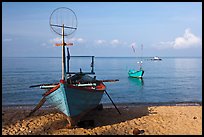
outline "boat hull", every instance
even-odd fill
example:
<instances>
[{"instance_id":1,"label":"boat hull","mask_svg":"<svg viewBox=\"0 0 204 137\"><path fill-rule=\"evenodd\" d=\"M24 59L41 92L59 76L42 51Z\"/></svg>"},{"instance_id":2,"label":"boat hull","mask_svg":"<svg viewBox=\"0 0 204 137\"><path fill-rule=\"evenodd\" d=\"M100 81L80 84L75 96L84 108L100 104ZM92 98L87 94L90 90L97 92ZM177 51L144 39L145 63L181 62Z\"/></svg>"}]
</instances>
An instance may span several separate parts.
<instances>
[{"instance_id":1,"label":"boat hull","mask_svg":"<svg viewBox=\"0 0 204 137\"><path fill-rule=\"evenodd\" d=\"M105 90L105 85L104 85L101 83L104 87L98 90L96 89L90 89L82 87L76 86L71 85L64 82L60 82L60 85L58 89L51 93L46 96L46 99L50 105L58 109L70 119L76 118L74 119L74 123L75 123L80 120L81 117L88 112L98 106L100 102Z\"/></svg>"},{"instance_id":2,"label":"boat hull","mask_svg":"<svg viewBox=\"0 0 204 137\"><path fill-rule=\"evenodd\" d=\"M144 70L129 70L128 75L130 76L128 77L138 78L142 78L144 73Z\"/></svg>"}]
</instances>

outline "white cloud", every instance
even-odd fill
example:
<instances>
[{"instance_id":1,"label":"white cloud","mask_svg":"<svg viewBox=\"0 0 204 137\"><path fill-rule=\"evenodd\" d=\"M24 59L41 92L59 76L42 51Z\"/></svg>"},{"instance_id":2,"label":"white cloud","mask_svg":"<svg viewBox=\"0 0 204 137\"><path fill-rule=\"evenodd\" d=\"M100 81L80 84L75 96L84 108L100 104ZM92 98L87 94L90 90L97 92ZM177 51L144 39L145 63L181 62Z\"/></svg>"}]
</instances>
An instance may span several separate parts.
<instances>
[{"instance_id":1,"label":"white cloud","mask_svg":"<svg viewBox=\"0 0 204 137\"><path fill-rule=\"evenodd\" d=\"M82 38L72 38L70 39L69 40L69 41L74 43L75 42L80 43L84 43L86 41Z\"/></svg>"},{"instance_id":2,"label":"white cloud","mask_svg":"<svg viewBox=\"0 0 204 137\"><path fill-rule=\"evenodd\" d=\"M98 46L98 45L103 46L110 46L110 45L114 47L119 46L117 45L124 46L126 45L127 47L128 43L127 42L119 41L118 39L114 39L109 41L101 39L97 39L99 40L94 40L93 43L93 45ZM87 42L85 39L81 38L73 38L66 40L65 38L65 42L68 42L66 43L70 42L74 44L75 45L84 43L88 43ZM49 41L49 43L51 43L54 47L56 43L61 43L62 39L58 37L56 38L54 38Z\"/></svg>"},{"instance_id":3,"label":"white cloud","mask_svg":"<svg viewBox=\"0 0 204 137\"><path fill-rule=\"evenodd\" d=\"M65 38L65 43L70 43L70 42L74 44L80 43L84 43L86 41L82 38L73 38L66 40ZM58 38L51 39L49 42L54 46L56 45L54 44L61 43L62 42L62 38L56 37Z\"/></svg>"},{"instance_id":4,"label":"white cloud","mask_svg":"<svg viewBox=\"0 0 204 137\"><path fill-rule=\"evenodd\" d=\"M187 48L196 47L202 44L201 39L193 34L190 30L189 28L187 29L186 29L184 34L182 34L184 35L176 38L175 39L174 41L160 42L158 46L157 47L157 48L162 49L170 48L177 49L182 49Z\"/></svg>"},{"instance_id":5,"label":"white cloud","mask_svg":"<svg viewBox=\"0 0 204 137\"><path fill-rule=\"evenodd\" d=\"M56 47L54 45L54 41L53 44L53 46L50 46L52 45L45 43L43 43L40 45L44 47L42 48L51 48Z\"/></svg>"},{"instance_id":6,"label":"white cloud","mask_svg":"<svg viewBox=\"0 0 204 137\"><path fill-rule=\"evenodd\" d=\"M119 47L123 46L127 46L129 44L127 42L116 39L112 39L114 40L111 40L109 44L113 46L114 47L116 47L121 46Z\"/></svg>"},{"instance_id":7,"label":"white cloud","mask_svg":"<svg viewBox=\"0 0 204 137\"><path fill-rule=\"evenodd\" d=\"M109 43L112 45L119 45L120 43L120 41L116 39L113 40Z\"/></svg>"},{"instance_id":8,"label":"white cloud","mask_svg":"<svg viewBox=\"0 0 204 137\"><path fill-rule=\"evenodd\" d=\"M175 39L174 43L173 48L178 49L183 48L187 48L197 46L201 44L201 40L200 38L195 36L194 34L190 32L190 29L186 29L184 34L183 37L179 37Z\"/></svg>"},{"instance_id":9,"label":"white cloud","mask_svg":"<svg viewBox=\"0 0 204 137\"><path fill-rule=\"evenodd\" d=\"M80 38L78 38L77 41L81 43L85 41L84 39Z\"/></svg>"},{"instance_id":10,"label":"white cloud","mask_svg":"<svg viewBox=\"0 0 204 137\"><path fill-rule=\"evenodd\" d=\"M109 40L111 41L106 40L98 39L100 40L95 40L94 43L96 45L105 46L109 46L116 47L120 45L121 46L127 45L127 42L120 41L117 39Z\"/></svg>"},{"instance_id":11,"label":"white cloud","mask_svg":"<svg viewBox=\"0 0 204 137\"><path fill-rule=\"evenodd\" d=\"M61 43L62 39L57 37L57 38L52 39L51 38L50 43L53 44L54 47L56 43Z\"/></svg>"},{"instance_id":12,"label":"white cloud","mask_svg":"<svg viewBox=\"0 0 204 137\"><path fill-rule=\"evenodd\" d=\"M94 42L98 45L101 45L106 43L106 41L104 40L97 40Z\"/></svg>"}]
</instances>

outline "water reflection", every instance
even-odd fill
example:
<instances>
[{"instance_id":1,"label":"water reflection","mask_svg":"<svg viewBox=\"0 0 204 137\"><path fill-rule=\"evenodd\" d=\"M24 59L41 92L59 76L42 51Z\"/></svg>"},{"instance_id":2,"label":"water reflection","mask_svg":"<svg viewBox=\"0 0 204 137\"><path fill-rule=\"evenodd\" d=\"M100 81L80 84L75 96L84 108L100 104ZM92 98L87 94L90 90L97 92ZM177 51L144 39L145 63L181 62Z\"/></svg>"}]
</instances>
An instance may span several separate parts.
<instances>
[{"instance_id":1,"label":"water reflection","mask_svg":"<svg viewBox=\"0 0 204 137\"><path fill-rule=\"evenodd\" d=\"M134 78L128 77L129 81L130 81L130 85L133 86L137 85L135 86L139 87L143 87L144 83L144 82L143 78Z\"/></svg>"}]
</instances>

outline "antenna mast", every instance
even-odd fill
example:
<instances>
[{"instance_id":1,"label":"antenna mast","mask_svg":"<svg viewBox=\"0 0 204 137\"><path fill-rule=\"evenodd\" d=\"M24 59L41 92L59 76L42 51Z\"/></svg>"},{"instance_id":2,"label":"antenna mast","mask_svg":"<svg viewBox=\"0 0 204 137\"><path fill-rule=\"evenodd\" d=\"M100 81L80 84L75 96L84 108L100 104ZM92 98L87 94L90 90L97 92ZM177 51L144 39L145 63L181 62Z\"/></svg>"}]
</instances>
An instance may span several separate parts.
<instances>
[{"instance_id":1,"label":"antenna mast","mask_svg":"<svg viewBox=\"0 0 204 137\"><path fill-rule=\"evenodd\" d=\"M53 31L59 35L63 36L62 37L62 43L60 44L56 44L56 46L62 46L62 80L65 80L66 82L66 71L65 52L65 48L66 44L68 46L74 45L71 43L65 43L64 37L67 36L69 36L75 32L77 28L77 18L75 14L71 9L65 7L62 7L55 9L52 13L50 17L50 26ZM59 23L58 17L60 18L60 22ZM56 19L58 20L55 20Z\"/></svg>"}]
</instances>

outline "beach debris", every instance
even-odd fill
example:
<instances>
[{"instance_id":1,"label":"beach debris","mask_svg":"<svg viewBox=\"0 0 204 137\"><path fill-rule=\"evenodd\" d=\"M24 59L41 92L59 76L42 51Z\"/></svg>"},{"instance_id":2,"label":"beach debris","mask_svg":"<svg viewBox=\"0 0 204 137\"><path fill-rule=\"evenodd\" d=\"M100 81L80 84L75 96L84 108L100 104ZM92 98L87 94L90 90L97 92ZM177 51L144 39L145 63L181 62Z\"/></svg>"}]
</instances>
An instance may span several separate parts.
<instances>
[{"instance_id":1,"label":"beach debris","mask_svg":"<svg viewBox=\"0 0 204 137\"><path fill-rule=\"evenodd\" d=\"M141 131L137 128L136 127L133 131L133 135L138 135L140 132Z\"/></svg>"},{"instance_id":2,"label":"beach debris","mask_svg":"<svg viewBox=\"0 0 204 137\"><path fill-rule=\"evenodd\" d=\"M198 118L194 116L193 119L197 119Z\"/></svg>"},{"instance_id":3,"label":"beach debris","mask_svg":"<svg viewBox=\"0 0 204 137\"><path fill-rule=\"evenodd\" d=\"M144 130L140 130L140 134L143 134L145 131Z\"/></svg>"},{"instance_id":4,"label":"beach debris","mask_svg":"<svg viewBox=\"0 0 204 137\"><path fill-rule=\"evenodd\" d=\"M136 135L144 133L144 130L140 130L137 128L136 127L133 131L133 135Z\"/></svg>"}]
</instances>

